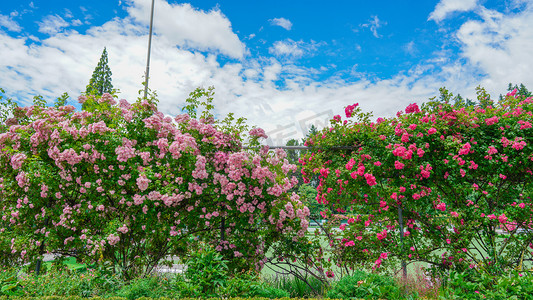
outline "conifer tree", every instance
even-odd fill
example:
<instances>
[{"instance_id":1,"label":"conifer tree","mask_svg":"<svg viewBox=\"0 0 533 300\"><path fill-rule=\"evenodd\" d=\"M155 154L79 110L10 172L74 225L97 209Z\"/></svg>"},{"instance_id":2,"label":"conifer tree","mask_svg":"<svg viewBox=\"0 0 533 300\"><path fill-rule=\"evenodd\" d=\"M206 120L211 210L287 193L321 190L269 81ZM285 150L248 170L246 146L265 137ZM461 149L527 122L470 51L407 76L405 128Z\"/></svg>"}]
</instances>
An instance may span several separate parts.
<instances>
[{"instance_id":1,"label":"conifer tree","mask_svg":"<svg viewBox=\"0 0 533 300\"><path fill-rule=\"evenodd\" d=\"M112 93L113 87L111 81L111 77L112 73L108 65L108 57L106 48L104 48L100 60L93 73L89 83L86 88L86 94L89 95L101 96L105 93Z\"/></svg>"}]
</instances>

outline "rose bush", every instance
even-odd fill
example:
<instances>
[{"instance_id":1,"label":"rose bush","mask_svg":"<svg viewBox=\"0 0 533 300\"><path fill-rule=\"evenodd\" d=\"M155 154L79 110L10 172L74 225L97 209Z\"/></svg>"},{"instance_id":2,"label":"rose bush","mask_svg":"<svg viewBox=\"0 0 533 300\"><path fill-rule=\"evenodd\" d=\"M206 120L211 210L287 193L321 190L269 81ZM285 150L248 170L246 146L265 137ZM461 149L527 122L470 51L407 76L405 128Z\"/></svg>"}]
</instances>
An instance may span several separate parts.
<instances>
[{"instance_id":1,"label":"rose bush","mask_svg":"<svg viewBox=\"0 0 533 300\"><path fill-rule=\"evenodd\" d=\"M533 100L510 92L495 104L483 89L478 89L478 100L481 104L476 106L458 107L445 102L430 102L420 108L413 103L393 118L378 118L375 122L355 104L346 108L346 121L337 115L332 121L332 125L310 138L306 144L316 149L300 159L304 176L319 175L317 202L327 205L328 209L322 212L323 217L347 220L347 224L336 223L339 233L330 238L330 245L334 248L335 262L352 268L361 265L376 269L386 265L397 266L398 260L423 261L441 269L473 269L495 275L512 268L522 269L524 262L532 258L533 240L532 221L533 117ZM398 221L401 212L403 224Z\"/></svg>"},{"instance_id":2,"label":"rose bush","mask_svg":"<svg viewBox=\"0 0 533 300\"><path fill-rule=\"evenodd\" d=\"M21 261L38 258L45 252L74 256L86 262L109 261L128 278L149 272L168 255L182 255L202 242L209 242L230 261L229 266L235 269L261 267L270 246L282 237L297 240L303 236L307 228L309 211L299 200L297 195L286 193L295 183L290 174L296 167L287 162L284 151L243 151L242 122L234 123L232 117L217 123L211 114L212 90L199 89L192 93L186 108L189 112L172 118L158 111L156 99L141 99L131 104L124 100L117 101L108 93L99 98L80 96L85 110L76 112L74 106L48 107L32 106L15 109L10 123L0 135L0 226L0 238L8 243L10 252L19 255ZM250 142L255 144L265 133L255 128ZM202 117L196 120L196 112L203 108Z\"/></svg>"}]
</instances>

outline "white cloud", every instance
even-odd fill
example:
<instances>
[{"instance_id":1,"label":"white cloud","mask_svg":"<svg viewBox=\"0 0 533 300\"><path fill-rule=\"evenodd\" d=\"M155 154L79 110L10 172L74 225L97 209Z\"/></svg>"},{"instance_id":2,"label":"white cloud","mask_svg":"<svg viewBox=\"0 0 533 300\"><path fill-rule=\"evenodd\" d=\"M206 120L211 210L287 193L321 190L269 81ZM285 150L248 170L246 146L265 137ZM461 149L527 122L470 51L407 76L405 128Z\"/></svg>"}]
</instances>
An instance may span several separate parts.
<instances>
[{"instance_id":1,"label":"white cloud","mask_svg":"<svg viewBox=\"0 0 533 300\"><path fill-rule=\"evenodd\" d=\"M73 18L73 14L72 13L69 9L65 9L64 16L64 17L68 19L72 19Z\"/></svg>"},{"instance_id":2,"label":"white cloud","mask_svg":"<svg viewBox=\"0 0 533 300\"><path fill-rule=\"evenodd\" d=\"M61 17L57 15L49 15L43 18L42 22L38 22L39 28L39 32L47 34L52 35L56 34L62 30L62 28L69 26L69 23L66 21Z\"/></svg>"},{"instance_id":3,"label":"white cloud","mask_svg":"<svg viewBox=\"0 0 533 300\"><path fill-rule=\"evenodd\" d=\"M14 15L9 16L3 15L0 14L0 28L3 27L10 31L16 32L20 32L22 28L20 27L16 21L12 20L11 16L13 16Z\"/></svg>"},{"instance_id":4,"label":"white cloud","mask_svg":"<svg viewBox=\"0 0 533 300\"><path fill-rule=\"evenodd\" d=\"M296 42L290 39L288 39L284 41L276 41L273 45L273 46L269 48L269 53L273 54L277 56L283 56L296 58L301 57L304 53L300 46L303 42Z\"/></svg>"},{"instance_id":5,"label":"white cloud","mask_svg":"<svg viewBox=\"0 0 533 300\"><path fill-rule=\"evenodd\" d=\"M433 12L430 13L428 20L433 20L439 22L443 20L450 14L454 12L461 12L470 11L476 8L478 0L441 0L436 6Z\"/></svg>"},{"instance_id":6,"label":"white cloud","mask_svg":"<svg viewBox=\"0 0 533 300\"><path fill-rule=\"evenodd\" d=\"M272 135L276 143L305 134L306 126L313 122L324 125L327 117L342 112L344 106L358 102L365 111L373 111L375 116L390 116L413 102L422 102L438 93L438 88L444 86L467 97L473 97L475 85L482 84L494 94L504 92L509 81L533 86L529 70L533 69L533 54L528 50L533 48L533 14L530 7L520 13L504 14L484 9L479 10L481 20L464 23L456 36L462 50L461 60L454 60L449 51L436 52L433 57L391 78L369 80L366 74L357 69L357 79L343 80L339 75L320 81L314 79L324 71L301 67L286 57L310 55L320 47L321 43L286 40L274 43L271 48L272 54L281 56L253 58L245 55L245 46L232 31L230 21L217 10L206 12L197 10L188 5L169 5L158 0L155 12L163 18L157 24L152 46L150 89L157 90L160 110L168 114L177 114L189 93L197 87L214 85L216 89L215 104L219 116L231 111L248 118L250 123L259 125ZM113 85L121 91L120 97L134 102L140 89L146 62L147 19L141 19L142 4L129 1L131 15L121 18L116 18L100 26L93 26L84 34L73 31L51 36L40 41L35 38L13 37L0 30L0 81L8 94L22 102L31 100L34 95L41 94L48 99L53 99L65 91L75 98L84 90L103 48L107 46L110 67L113 73ZM222 67L217 60L218 52L241 59L227 62ZM177 27L181 23L170 17L175 14L175 18L195 21L192 27ZM217 34L221 34L231 41L215 40ZM164 25L174 25L174 29L164 29ZM206 53L197 52L196 49L211 50Z\"/></svg>"},{"instance_id":7,"label":"white cloud","mask_svg":"<svg viewBox=\"0 0 533 300\"><path fill-rule=\"evenodd\" d=\"M154 32L163 36L171 42L177 45L202 50L215 50L221 53L234 58L243 58L246 53L245 45L241 42L239 38L232 30L231 23L225 15L217 8L207 12L193 8L190 4L170 4L163 0L156 0L154 12L157 16L154 20ZM130 16L137 22L146 26L149 26L151 4L151 0L127 0L128 5L127 10Z\"/></svg>"},{"instance_id":8,"label":"white cloud","mask_svg":"<svg viewBox=\"0 0 533 300\"><path fill-rule=\"evenodd\" d=\"M291 30L293 24L292 23L290 20L283 18L276 18L269 20L272 26L279 26L289 31L290 30Z\"/></svg>"},{"instance_id":9,"label":"white cloud","mask_svg":"<svg viewBox=\"0 0 533 300\"><path fill-rule=\"evenodd\" d=\"M369 28L372 33L375 36L373 37L379 38L382 36L378 33L377 29L381 28L382 26L387 24L387 23L380 20L379 20L378 16L372 16L370 21L367 23L359 25L364 28Z\"/></svg>"},{"instance_id":10,"label":"white cloud","mask_svg":"<svg viewBox=\"0 0 533 300\"><path fill-rule=\"evenodd\" d=\"M303 56L313 56L319 47L323 46L327 43L323 42L318 43L312 40L309 42L299 41L295 41L291 39L286 39L286 40L274 42L272 46L269 49L269 53L274 55L279 58L290 59L295 59L299 58Z\"/></svg>"},{"instance_id":11,"label":"white cloud","mask_svg":"<svg viewBox=\"0 0 533 300\"><path fill-rule=\"evenodd\" d=\"M486 76L481 84L494 88L500 92L504 91L509 82L522 83L529 87L533 87L533 79L530 72L533 67L533 25L533 3L528 3L524 10L515 14L505 14L492 10L482 8L479 14L482 20L478 21L469 21L463 24L457 33L457 37L462 47L462 54L474 68Z\"/></svg>"},{"instance_id":12,"label":"white cloud","mask_svg":"<svg viewBox=\"0 0 533 300\"><path fill-rule=\"evenodd\" d=\"M404 45L404 49L406 53L410 55L414 55L416 51L416 45L415 45L414 41L410 41L410 42Z\"/></svg>"}]
</instances>

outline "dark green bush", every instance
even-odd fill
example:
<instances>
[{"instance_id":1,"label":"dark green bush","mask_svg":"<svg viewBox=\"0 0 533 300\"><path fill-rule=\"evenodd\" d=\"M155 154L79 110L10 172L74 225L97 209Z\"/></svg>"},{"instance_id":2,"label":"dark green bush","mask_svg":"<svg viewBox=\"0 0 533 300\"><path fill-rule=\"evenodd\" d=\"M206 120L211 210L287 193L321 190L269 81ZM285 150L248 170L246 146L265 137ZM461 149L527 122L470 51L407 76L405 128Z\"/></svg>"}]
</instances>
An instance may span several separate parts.
<instances>
[{"instance_id":1,"label":"dark green bush","mask_svg":"<svg viewBox=\"0 0 533 300\"><path fill-rule=\"evenodd\" d=\"M224 287L228 277L228 270L227 261L223 259L223 256L213 248L206 245L204 248L197 251L192 252L186 260L187 269L185 272L185 277L189 280L189 284L195 286L199 290L201 294L210 297L215 297L219 289Z\"/></svg>"},{"instance_id":2,"label":"dark green bush","mask_svg":"<svg viewBox=\"0 0 533 300\"><path fill-rule=\"evenodd\" d=\"M401 291L391 276L375 274L371 274L361 271L357 271L351 276L344 276L334 285L332 289L327 292L327 296L330 298L337 298L346 299L351 298L362 299L397 299L401 297Z\"/></svg>"},{"instance_id":3,"label":"dark green bush","mask_svg":"<svg viewBox=\"0 0 533 300\"><path fill-rule=\"evenodd\" d=\"M270 279L265 280L268 285L275 288L285 291L289 293L290 297L297 298L310 298L319 296L323 295L326 288L325 284L314 277L308 277L307 279L303 280L297 277L289 276L277 276Z\"/></svg>"},{"instance_id":4,"label":"dark green bush","mask_svg":"<svg viewBox=\"0 0 533 300\"><path fill-rule=\"evenodd\" d=\"M470 270L463 272L458 272L452 271L449 275L445 283L444 295L448 299L478 299L486 297L488 299L533 299L533 276L527 272L521 272L513 271L506 275L496 277L483 273L479 273L474 270Z\"/></svg>"},{"instance_id":5,"label":"dark green bush","mask_svg":"<svg viewBox=\"0 0 533 300\"><path fill-rule=\"evenodd\" d=\"M271 299L282 298L286 298L290 297L290 293L287 291L277 288L266 285L265 284L262 288L256 291L255 296L260 297L268 298Z\"/></svg>"},{"instance_id":6,"label":"dark green bush","mask_svg":"<svg viewBox=\"0 0 533 300\"><path fill-rule=\"evenodd\" d=\"M167 296L172 293L170 285L168 279L164 278L154 277L150 277L146 278L141 278L133 280L116 292L116 295L125 299L130 300L139 299L144 297L149 298L158 298L163 296Z\"/></svg>"}]
</instances>

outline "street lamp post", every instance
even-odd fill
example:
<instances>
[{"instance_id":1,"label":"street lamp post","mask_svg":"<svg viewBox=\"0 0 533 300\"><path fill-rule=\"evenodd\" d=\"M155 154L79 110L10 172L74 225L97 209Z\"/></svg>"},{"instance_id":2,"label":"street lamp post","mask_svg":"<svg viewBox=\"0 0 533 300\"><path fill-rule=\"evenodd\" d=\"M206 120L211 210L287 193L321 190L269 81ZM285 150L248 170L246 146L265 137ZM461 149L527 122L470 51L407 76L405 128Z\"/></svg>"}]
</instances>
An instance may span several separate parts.
<instances>
[{"instance_id":1,"label":"street lamp post","mask_svg":"<svg viewBox=\"0 0 533 300\"><path fill-rule=\"evenodd\" d=\"M144 95L144 99L147 99L148 84L149 78L149 70L150 60L151 48L152 32L153 22L154 8L154 4L155 0L152 0L151 9L151 13L149 31L148 51L147 54L147 62L145 74L145 84Z\"/></svg>"}]
</instances>

